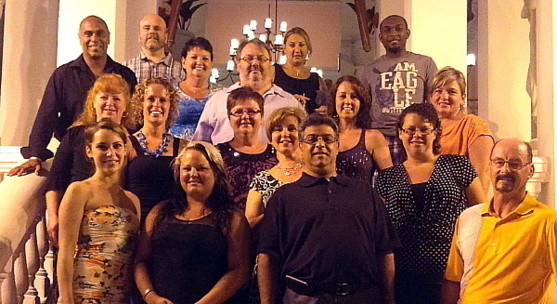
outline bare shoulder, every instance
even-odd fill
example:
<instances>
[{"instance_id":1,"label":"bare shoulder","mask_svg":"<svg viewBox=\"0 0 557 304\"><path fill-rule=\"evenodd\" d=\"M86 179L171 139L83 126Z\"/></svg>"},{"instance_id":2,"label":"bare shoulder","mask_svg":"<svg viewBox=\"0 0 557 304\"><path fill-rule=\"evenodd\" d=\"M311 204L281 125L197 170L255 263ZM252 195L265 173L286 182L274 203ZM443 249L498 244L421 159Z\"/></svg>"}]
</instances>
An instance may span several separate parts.
<instances>
[{"instance_id":1,"label":"bare shoulder","mask_svg":"<svg viewBox=\"0 0 557 304\"><path fill-rule=\"evenodd\" d=\"M371 147L378 147L386 145L386 140L384 136L380 131L369 129L367 129L365 134L366 146Z\"/></svg>"},{"instance_id":2,"label":"bare shoulder","mask_svg":"<svg viewBox=\"0 0 557 304\"><path fill-rule=\"evenodd\" d=\"M140 201L138 197L133 193L129 191L125 190L123 190L125 197L125 199L129 201L134 206L137 211L138 215L140 212Z\"/></svg>"}]
</instances>

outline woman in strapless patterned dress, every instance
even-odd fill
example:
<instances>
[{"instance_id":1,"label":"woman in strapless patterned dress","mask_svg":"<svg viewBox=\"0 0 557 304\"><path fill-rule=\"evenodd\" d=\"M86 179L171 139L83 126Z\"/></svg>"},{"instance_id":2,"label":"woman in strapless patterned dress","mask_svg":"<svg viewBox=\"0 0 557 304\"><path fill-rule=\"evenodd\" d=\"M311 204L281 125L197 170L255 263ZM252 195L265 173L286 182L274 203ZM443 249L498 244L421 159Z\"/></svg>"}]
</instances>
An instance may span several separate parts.
<instances>
[{"instance_id":1,"label":"woman in strapless patterned dress","mask_svg":"<svg viewBox=\"0 0 557 304\"><path fill-rule=\"evenodd\" d=\"M129 303L131 286L131 256L134 251L139 224L139 199L132 193L124 190L119 186L120 174L125 163L127 133L121 126L107 119L103 119L85 129L86 155L92 159L95 166L95 172L93 176L83 181L71 183L62 200L59 212L60 220L60 248L57 268L60 295L59 303Z\"/></svg>"}]
</instances>

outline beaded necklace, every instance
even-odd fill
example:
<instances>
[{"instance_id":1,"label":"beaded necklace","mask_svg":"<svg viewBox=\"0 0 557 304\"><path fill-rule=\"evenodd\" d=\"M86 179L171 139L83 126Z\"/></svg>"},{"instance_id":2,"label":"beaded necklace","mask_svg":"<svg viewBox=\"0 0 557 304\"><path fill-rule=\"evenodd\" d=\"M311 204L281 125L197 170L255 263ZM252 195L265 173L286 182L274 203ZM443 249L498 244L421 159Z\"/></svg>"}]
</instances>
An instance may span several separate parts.
<instances>
[{"instance_id":1,"label":"beaded necklace","mask_svg":"<svg viewBox=\"0 0 557 304\"><path fill-rule=\"evenodd\" d=\"M164 133L163 136L163 140L159 145L155 151L150 151L147 147L146 136L141 132L143 131L139 131L137 135L140 146L143 153L153 156L155 158L157 158L162 155L168 146L169 142L170 142L171 136L169 133Z\"/></svg>"}]
</instances>

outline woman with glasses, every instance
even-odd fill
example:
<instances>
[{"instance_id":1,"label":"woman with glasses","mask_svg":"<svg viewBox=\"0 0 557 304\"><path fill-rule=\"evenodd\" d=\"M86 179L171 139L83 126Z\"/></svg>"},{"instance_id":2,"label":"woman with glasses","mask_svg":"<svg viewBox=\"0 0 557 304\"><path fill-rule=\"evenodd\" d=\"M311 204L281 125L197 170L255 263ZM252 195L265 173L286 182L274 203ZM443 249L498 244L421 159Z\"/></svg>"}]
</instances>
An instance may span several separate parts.
<instances>
[{"instance_id":1,"label":"woman with glasses","mask_svg":"<svg viewBox=\"0 0 557 304\"><path fill-rule=\"evenodd\" d=\"M442 154L454 154L466 156L471 162L479 176L483 189L486 194L489 187L490 180L488 171L489 165L489 156L494 144L494 139L491 130L485 121L480 117L470 114L466 114L464 100L466 96L466 82L463 73L451 67L444 67L435 74L430 97L430 102L435 108L441 121L442 132L440 141Z\"/></svg>"},{"instance_id":2,"label":"woman with glasses","mask_svg":"<svg viewBox=\"0 0 557 304\"><path fill-rule=\"evenodd\" d=\"M396 302L400 304L414 303L419 304L439 303L441 287L456 220L465 208L483 202L484 197L481 184L473 167L467 158L459 155L440 155L441 123L433 106L427 103L410 105L402 112L397 126L400 139L408 157L403 163L380 172L375 188L385 201L388 212L401 240L402 247L394 250L396 269L395 280Z\"/></svg>"},{"instance_id":3,"label":"woman with glasses","mask_svg":"<svg viewBox=\"0 0 557 304\"><path fill-rule=\"evenodd\" d=\"M286 62L282 65L275 63L275 76L274 83L293 95L305 108L308 114L310 114L317 110L321 112L325 111L327 105L318 105L316 102L317 91L326 86L321 84L321 79L317 73L312 73L305 65L312 52L312 45L309 36L305 30L299 27L295 27L286 32L284 38L284 53L286 57Z\"/></svg>"},{"instance_id":4,"label":"woman with glasses","mask_svg":"<svg viewBox=\"0 0 557 304\"><path fill-rule=\"evenodd\" d=\"M249 190L249 186L250 182L256 173L269 169L276 165L278 162L275 156L275 150L271 145L260 141L258 136L263 120L263 97L258 93L247 87L241 87L231 91L227 98L227 108L230 124L233 130L234 135L232 139L228 142L218 144L217 146L224 160L231 185L232 196L235 206L244 212L246 207L246 201Z\"/></svg>"},{"instance_id":5,"label":"woman with glasses","mask_svg":"<svg viewBox=\"0 0 557 304\"><path fill-rule=\"evenodd\" d=\"M336 161L337 171L341 172L349 177L359 179L371 183L376 169L382 170L393 165L387 143L381 132L369 129L371 121L370 112L370 103L360 82L356 77L348 75L339 78L334 87L334 95L335 101L334 106L329 108L329 114L337 120L340 130L339 138L340 146L338 155Z\"/></svg>"}]
</instances>

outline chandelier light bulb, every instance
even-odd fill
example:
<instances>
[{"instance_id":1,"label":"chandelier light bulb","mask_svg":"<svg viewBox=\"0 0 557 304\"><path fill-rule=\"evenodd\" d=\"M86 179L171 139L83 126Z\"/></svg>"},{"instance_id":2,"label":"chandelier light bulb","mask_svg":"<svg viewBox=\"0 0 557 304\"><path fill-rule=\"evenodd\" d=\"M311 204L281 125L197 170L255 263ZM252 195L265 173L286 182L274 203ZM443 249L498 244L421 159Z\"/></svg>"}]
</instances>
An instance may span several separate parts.
<instances>
[{"instance_id":1,"label":"chandelier light bulb","mask_svg":"<svg viewBox=\"0 0 557 304\"><path fill-rule=\"evenodd\" d=\"M262 34L260 35L259 36L259 40L263 41L261 42L265 42L267 41L267 37L266 34Z\"/></svg>"},{"instance_id":2,"label":"chandelier light bulb","mask_svg":"<svg viewBox=\"0 0 557 304\"><path fill-rule=\"evenodd\" d=\"M271 29L272 27L272 19L270 18L266 18L264 24L265 29Z\"/></svg>"},{"instance_id":3,"label":"chandelier light bulb","mask_svg":"<svg viewBox=\"0 0 557 304\"><path fill-rule=\"evenodd\" d=\"M235 67L234 62L233 60L228 60L226 67L226 69L229 73L230 72L234 71Z\"/></svg>"},{"instance_id":4,"label":"chandelier light bulb","mask_svg":"<svg viewBox=\"0 0 557 304\"><path fill-rule=\"evenodd\" d=\"M251 20L249 26L250 30L253 31L257 30L257 21L255 20Z\"/></svg>"},{"instance_id":5,"label":"chandelier light bulb","mask_svg":"<svg viewBox=\"0 0 557 304\"><path fill-rule=\"evenodd\" d=\"M250 26L246 24L243 27L243 35L247 35L246 36L249 34L250 30Z\"/></svg>"},{"instance_id":6,"label":"chandelier light bulb","mask_svg":"<svg viewBox=\"0 0 557 304\"><path fill-rule=\"evenodd\" d=\"M282 35L280 34L276 35L275 38L274 45L279 46L283 45L284 43L284 39Z\"/></svg>"},{"instance_id":7,"label":"chandelier light bulb","mask_svg":"<svg viewBox=\"0 0 557 304\"><path fill-rule=\"evenodd\" d=\"M213 68L211 72L212 77L215 77L213 78L218 79L220 77L219 72L217 68Z\"/></svg>"},{"instance_id":8,"label":"chandelier light bulb","mask_svg":"<svg viewBox=\"0 0 557 304\"><path fill-rule=\"evenodd\" d=\"M279 31L283 33L287 32L287 23L286 21L282 21L280 24L279 29Z\"/></svg>"},{"instance_id":9,"label":"chandelier light bulb","mask_svg":"<svg viewBox=\"0 0 557 304\"><path fill-rule=\"evenodd\" d=\"M237 49L239 46L239 40L234 38L235 39L231 39L231 48Z\"/></svg>"}]
</instances>

